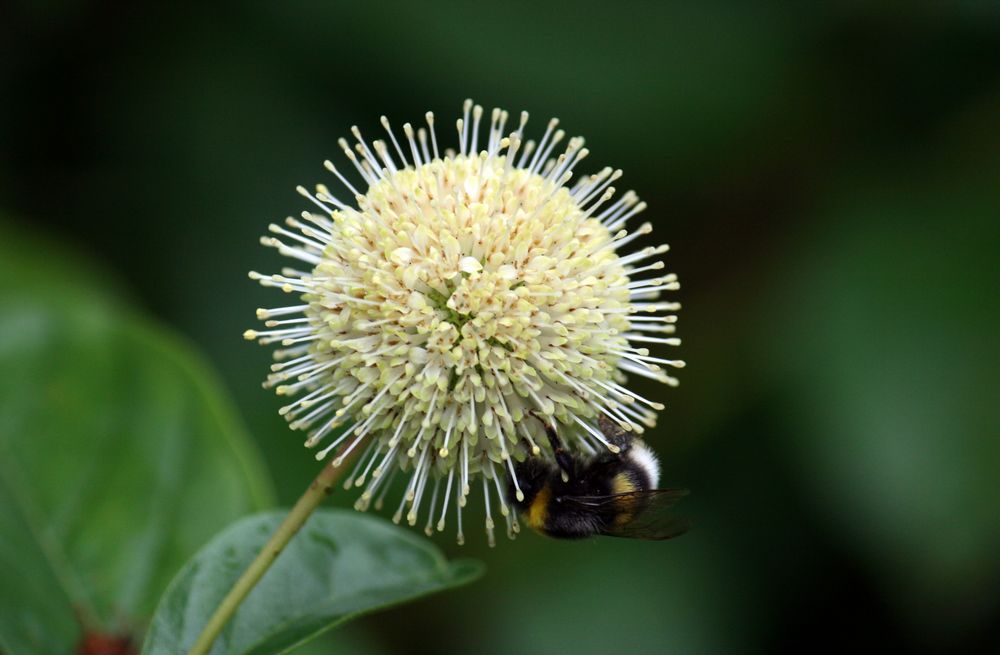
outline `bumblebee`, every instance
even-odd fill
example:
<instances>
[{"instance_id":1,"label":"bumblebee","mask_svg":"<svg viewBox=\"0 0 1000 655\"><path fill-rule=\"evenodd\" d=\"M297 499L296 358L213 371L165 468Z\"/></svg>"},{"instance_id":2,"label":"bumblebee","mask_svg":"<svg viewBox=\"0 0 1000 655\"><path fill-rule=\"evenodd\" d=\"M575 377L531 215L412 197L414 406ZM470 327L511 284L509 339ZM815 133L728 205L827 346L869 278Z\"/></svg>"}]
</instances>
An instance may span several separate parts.
<instances>
[{"instance_id":1,"label":"bumblebee","mask_svg":"<svg viewBox=\"0 0 1000 655\"><path fill-rule=\"evenodd\" d=\"M654 540L670 539L687 531L690 523L665 512L688 492L683 489L658 489L660 471L657 457L644 443L603 415L599 418L599 428L613 448L609 451L589 458L566 452L552 426L540 417L554 453L555 463L538 457L530 457L516 466L514 471L522 494L509 493L510 499L529 527L552 538L579 539L599 535Z\"/></svg>"}]
</instances>

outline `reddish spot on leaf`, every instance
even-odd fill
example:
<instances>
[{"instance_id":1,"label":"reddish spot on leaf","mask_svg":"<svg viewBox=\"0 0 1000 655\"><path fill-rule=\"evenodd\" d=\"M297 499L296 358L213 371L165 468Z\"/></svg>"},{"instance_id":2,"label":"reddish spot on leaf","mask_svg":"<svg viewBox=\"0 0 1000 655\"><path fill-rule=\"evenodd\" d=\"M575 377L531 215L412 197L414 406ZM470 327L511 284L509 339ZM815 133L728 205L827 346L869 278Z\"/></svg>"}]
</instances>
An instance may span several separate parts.
<instances>
[{"instance_id":1,"label":"reddish spot on leaf","mask_svg":"<svg viewBox=\"0 0 1000 655\"><path fill-rule=\"evenodd\" d=\"M131 637L127 636L86 633L82 638L76 650L75 655L137 655L138 651L133 645Z\"/></svg>"}]
</instances>

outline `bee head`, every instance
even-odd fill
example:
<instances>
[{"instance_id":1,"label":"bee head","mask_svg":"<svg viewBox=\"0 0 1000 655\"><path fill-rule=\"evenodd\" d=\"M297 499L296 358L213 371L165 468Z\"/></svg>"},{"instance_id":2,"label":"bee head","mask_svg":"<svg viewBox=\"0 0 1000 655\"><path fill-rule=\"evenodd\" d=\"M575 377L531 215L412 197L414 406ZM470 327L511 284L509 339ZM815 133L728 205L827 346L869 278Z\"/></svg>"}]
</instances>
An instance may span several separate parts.
<instances>
[{"instance_id":1,"label":"bee head","mask_svg":"<svg viewBox=\"0 0 1000 655\"><path fill-rule=\"evenodd\" d=\"M511 502L522 508L529 506L533 500L545 485L550 476L552 467L538 457L530 457L515 465L514 471L517 478L518 485L523 495L523 500L518 500L515 495L515 488L513 484L508 485Z\"/></svg>"}]
</instances>

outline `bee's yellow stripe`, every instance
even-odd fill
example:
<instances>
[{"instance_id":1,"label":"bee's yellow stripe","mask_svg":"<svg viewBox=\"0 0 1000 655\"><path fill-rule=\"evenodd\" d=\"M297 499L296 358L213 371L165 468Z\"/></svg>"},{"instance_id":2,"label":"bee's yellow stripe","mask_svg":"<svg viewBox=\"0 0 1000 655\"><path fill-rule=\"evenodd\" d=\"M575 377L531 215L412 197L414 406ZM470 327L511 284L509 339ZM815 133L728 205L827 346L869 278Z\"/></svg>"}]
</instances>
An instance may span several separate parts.
<instances>
[{"instance_id":1,"label":"bee's yellow stripe","mask_svg":"<svg viewBox=\"0 0 1000 655\"><path fill-rule=\"evenodd\" d=\"M636 491L637 487L632 477L622 471L616 475L612 480L612 492L615 494L623 494ZM624 525L631 521L634 515L632 511L633 507L633 503L631 500L619 499L616 504L618 512L614 522L618 526Z\"/></svg>"},{"instance_id":2,"label":"bee's yellow stripe","mask_svg":"<svg viewBox=\"0 0 1000 655\"><path fill-rule=\"evenodd\" d=\"M528 509L526 517L526 521L529 527L540 531L544 529L545 523L548 517L548 504L551 498L551 490L547 484L536 494Z\"/></svg>"},{"instance_id":3,"label":"bee's yellow stripe","mask_svg":"<svg viewBox=\"0 0 1000 655\"><path fill-rule=\"evenodd\" d=\"M612 481L612 492L616 494L629 493L637 490L634 482L628 474L621 472L614 477Z\"/></svg>"}]
</instances>

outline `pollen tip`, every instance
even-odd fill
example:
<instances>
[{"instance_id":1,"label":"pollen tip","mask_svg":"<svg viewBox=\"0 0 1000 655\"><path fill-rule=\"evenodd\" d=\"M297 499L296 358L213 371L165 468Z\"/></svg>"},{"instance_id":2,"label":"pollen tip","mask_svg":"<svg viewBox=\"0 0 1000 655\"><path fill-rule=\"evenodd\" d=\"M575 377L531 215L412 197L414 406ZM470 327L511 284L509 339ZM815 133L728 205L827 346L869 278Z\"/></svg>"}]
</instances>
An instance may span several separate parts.
<instances>
[{"instance_id":1,"label":"pollen tip","mask_svg":"<svg viewBox=\"0 0 1000 655\"><path fill-rule=\"evenodd\" d=\"M243 335L244 339L249 340L253 340L257 338L258 334L255 330L249 329L244 331Z\"/></svg>"}]
</instances>

